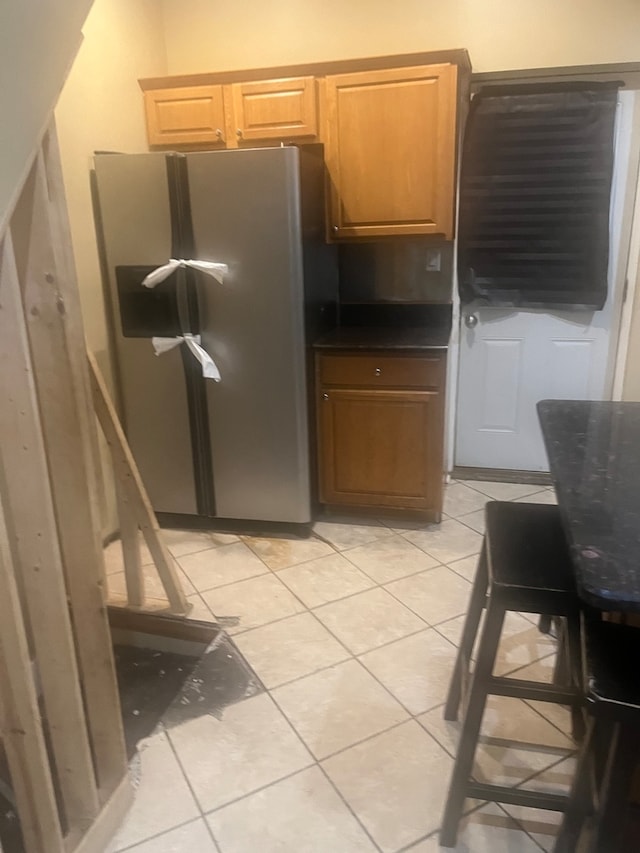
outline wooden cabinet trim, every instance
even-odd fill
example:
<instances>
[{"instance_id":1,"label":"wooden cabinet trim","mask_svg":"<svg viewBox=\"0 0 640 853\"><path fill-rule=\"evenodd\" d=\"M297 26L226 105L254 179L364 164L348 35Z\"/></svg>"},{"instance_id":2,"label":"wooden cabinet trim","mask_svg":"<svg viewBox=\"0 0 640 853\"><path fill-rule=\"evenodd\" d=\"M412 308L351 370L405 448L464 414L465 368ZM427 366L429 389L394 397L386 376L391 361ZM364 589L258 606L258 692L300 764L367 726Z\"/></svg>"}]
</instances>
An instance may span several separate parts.
<instances>
[{"instance_id":1,"label":"wooden cabinet trim","mask_svg":"<svg viewBox=\"0 0 640 853\"><path fill-rule=\"evenodd\" d=\"M327 75L340 74L381 69L441 64L445 63L457 65L467 77L471 72L471 63L467 49L454 49L452 50L387 55L293 65L256 68L185 75L175 75L138 79L139 86L144 91L162 88L219 84L305 76L323 77Z\"/></svg>"}]
</instances>

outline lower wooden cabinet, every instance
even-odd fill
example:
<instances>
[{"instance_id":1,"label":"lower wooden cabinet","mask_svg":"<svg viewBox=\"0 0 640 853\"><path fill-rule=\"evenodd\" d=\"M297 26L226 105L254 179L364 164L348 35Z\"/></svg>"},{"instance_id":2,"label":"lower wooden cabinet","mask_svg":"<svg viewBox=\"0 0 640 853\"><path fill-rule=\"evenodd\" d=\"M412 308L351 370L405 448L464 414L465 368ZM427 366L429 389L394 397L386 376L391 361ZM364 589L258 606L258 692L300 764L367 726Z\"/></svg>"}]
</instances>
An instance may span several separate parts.
<instances>
[{"instance_id":1,"label":"lower wooden cabinet","mask_svg":"<svg viewBox=\"0 0 640 853\"><path fill-rule=\"evenodd\" d=\"M320 501L327 504L414 510L438 521L442 510L444 396L445 355L395 355L354 352L350 353L317 354L317 410Z\"/></svg>"}]
</instances>

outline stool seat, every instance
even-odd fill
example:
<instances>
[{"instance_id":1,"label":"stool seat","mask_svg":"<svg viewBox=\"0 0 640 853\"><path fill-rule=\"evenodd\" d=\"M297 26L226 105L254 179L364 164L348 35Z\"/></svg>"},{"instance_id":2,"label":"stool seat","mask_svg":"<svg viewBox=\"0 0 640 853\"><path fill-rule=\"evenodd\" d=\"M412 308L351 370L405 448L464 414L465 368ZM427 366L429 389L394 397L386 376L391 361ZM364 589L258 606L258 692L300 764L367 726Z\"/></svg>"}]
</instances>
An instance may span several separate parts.
<instances>
[{"instance_id":1,"label":"stool seat","mask_svg":"<svg viewBox=\"0 0 640 853\"><path fill-rule=\"evenodd\" d=\"M566 540L557 506L551 505L492 501L486 504L486 533L490 545L488 556L490 582L502 586L563 593L574 589L574 575Z\"/></svg>"},{"instance_id":2,"label":"stool seat","mask_svg":"<svg viewBox=\"0 0 640 853\"><path fill-rule=\"evenodd\" d=\"M575 733L580 735L582 694L577 686L581 678L575 669L580 657L579 632L579 607L573 579L571 560L557 507L550 505L491 501L486 504L485 514L486 524L485 535L444 711L445 720L456 720L460 707L464 706L464 716L440 833L440 845L454 847L466 797L538 808L563 811L568 800L564 795L476 782L472 777L473 763L487 696L498 695L570 705L573 711ZM508 610L535 613L546 619L555 619L562 641L552 684L494 675L493 671L504 621ZM480 635L475 665L471 670L470 663L477 635ZM479 626L484 611L485 615L481 631Z\"/></svg>"}]
</instances>

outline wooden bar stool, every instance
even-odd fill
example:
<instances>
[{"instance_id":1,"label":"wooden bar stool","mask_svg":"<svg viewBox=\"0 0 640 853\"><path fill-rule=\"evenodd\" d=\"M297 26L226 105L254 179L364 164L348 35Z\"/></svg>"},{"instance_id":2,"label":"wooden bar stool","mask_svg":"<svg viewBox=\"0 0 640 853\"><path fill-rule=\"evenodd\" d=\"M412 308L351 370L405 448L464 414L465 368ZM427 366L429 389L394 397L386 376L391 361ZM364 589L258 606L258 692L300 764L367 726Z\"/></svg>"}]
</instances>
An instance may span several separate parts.
<instances>
[{"instance_id":1,"label":"wooden bar stool","mask_svg":"<svg viewBox=\"0 0 640 853\"><path fill-rule=\"evenodd\" d=\"M467 693L466 707L440 834L440 845L454 847L466 797L560 811L564 810L568 797L476 782L470 778L487 696L491 694L570 705L574 711L574 727L579 728L581 693L579 689L580 674L579 607L574 585L572 566L557 506L503 502L489 502L486 506L486 531L444 713L445 719L456 721L463 694ZM557 620L563 631L553 684L493 676L493 670L505 616L509 610L563 618ZM470 661L483 611L485 615L475 665L470 675Z\"/></svg>"},{"instance_id":2,"label":"wooden bar stool","mask_svg":"<svg viewBox=\"0 0 640 853\"><path fill-rule=\"evenodd\" d=\"M583 660L588 722L567 807L553 853L572 853L579 849L589 853L627 853L638 848L638 843L625 838L630 787L640 760L640 629L602 621L583 614ZM584 847L577 847L580 841L586 842Z\"/></svg>"}]
</instances>

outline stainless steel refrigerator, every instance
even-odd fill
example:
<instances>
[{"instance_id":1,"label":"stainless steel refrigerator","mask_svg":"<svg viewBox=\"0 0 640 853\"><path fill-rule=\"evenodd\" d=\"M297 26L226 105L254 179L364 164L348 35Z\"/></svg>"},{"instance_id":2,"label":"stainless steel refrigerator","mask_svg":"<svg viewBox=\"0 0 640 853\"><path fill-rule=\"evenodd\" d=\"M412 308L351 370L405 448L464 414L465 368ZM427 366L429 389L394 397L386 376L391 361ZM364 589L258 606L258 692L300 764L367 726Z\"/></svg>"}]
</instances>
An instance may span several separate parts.
<instances>
[{"instance_id":1,"label":"stainless steel refrigerator","mask_svg":"<svg viewBox=\"0 0 640 853\"><path fill-rule=\"evenodd\" d=\"M232 522L266 522L289 525L308 524L311 518L311 489L309 392L311 377L309 346L313 338L333 323L337 298L337 272L334 249L324 241L323 159L321 145L178 154L96 154L94 180L97 225L109 303L123 424L160 523L233 528ZM147 275L171 259L208 261L228 265L222 283L198 269L179 267L151 290L141 284ZM220 381L204 378L201 364L179 337L193 334L220 371ZM153 338L176 338L174 347L156 356Z\"/></svg>"}]
</instances>

